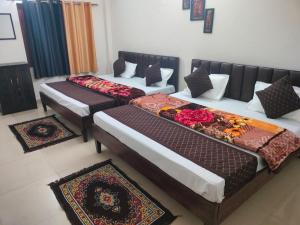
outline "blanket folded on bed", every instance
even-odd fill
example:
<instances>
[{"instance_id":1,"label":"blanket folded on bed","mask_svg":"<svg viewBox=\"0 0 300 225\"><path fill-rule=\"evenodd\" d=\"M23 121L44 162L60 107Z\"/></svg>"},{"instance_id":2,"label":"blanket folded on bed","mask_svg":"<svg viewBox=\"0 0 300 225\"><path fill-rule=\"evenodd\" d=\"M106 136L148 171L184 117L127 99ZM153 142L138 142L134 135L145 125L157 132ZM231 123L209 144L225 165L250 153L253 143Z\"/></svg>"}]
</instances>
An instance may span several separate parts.
<instances>
[{"instance_id":1,"label":"blanket folded on bed","mask_svg":"<svg viewBox=\"0 0 300 225\"><path fill-rule=\"evenodd\" d=\"M279 126L262 121L234 114L211 108L204 106L191 103L169 96L160 94L161 95L156 95L148 96L136 99L130 103L134 105L158 115L179 124L190 128L198 132L203 133L212 137L232 144L257 153L262 157L263 157L272 171L277 170L280 166L288 157L292 153L300 149L300 138L291 132ZM170 104L170 102L179 102L179 104Z\"/></svg>"},{"instance_id":2,"label":"blanket folded on bed","mask_svg":"<svg viewBox=\"0 0 300 225\"><path fill-rule=\"evenodd\" d=\"M72 83L89 89L96 92L112 97L117 101L119 105L121 105L128 104L131 100L145 95L145 92L142 90L124 85L119 84L109 81L94 76L88 75L84 75L86 76L76 76L67 78L67 82L68 81Z\"/></svg>"},{"instance_id":3,"label":"blanket folded on bed","mask_svg":"<svg viewBox=\"0 0 300 225\"><path fill-rule=\"evenodd\" d=\"M159 118L155 115L144 110L131 105L124 105L126 106L117 107L103 111L106 114L151 139L173 151L185 158L219 176L225 180L224 196L229 196L237 191L256 176L257 163L257 158L251 154L240 151L229 145L198 134L191 130L173 123L167 120Z\"/></svg>"},{"instance_id":4,"label":"blanket folded on bed","mask_svg":"<svg viewBox=\"0 0 300 225\"><path fill-rule=\"evenodd\" d=\"M109 108L114 107L116 104L114 98L103 95L101 95L88 89L82 88L72 84L72 83L65 81L59 81L61 82L57 82L47 83L47 85L65 95L69 97L79 101L89 106L90 113L93 114L96 112Z\"/></svg>"}]
</instances>

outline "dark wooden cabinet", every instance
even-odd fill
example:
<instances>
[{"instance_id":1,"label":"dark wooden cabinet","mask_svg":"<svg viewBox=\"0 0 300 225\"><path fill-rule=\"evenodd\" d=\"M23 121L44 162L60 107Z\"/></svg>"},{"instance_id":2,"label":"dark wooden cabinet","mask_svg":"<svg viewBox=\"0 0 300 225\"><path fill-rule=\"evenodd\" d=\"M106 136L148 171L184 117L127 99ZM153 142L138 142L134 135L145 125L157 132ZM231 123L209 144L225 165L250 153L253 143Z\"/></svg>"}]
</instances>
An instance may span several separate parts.
<instances>
[{"instance_id":1,"label":"dark wooden cabinet","mask_svg":"<svg viewBox=\"0 0 300 225\"><path fill-rule=\"evenodd\" d=\"M14 64L0 64L0 109L3 115L18 112L37 108L37 105L33 85L28 65L25 63L18 63Z\"/></svg>"}]
</instances>

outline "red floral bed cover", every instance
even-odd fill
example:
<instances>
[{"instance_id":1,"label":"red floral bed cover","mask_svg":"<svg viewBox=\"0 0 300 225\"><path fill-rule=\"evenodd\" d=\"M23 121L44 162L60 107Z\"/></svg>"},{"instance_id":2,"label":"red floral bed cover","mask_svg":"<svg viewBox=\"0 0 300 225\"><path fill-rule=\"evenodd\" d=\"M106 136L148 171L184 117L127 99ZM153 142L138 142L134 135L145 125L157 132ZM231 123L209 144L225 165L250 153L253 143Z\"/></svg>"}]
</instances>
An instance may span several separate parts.
<instances>
[{"instance_id":1,"label":"red floral bed cover","mask_svg":"<svg viewBox=\"0 0 300 225\"><path fill-rule=\"evenodd\" d=\"M145 92L142 90L124 85L119 84L106 80L90 75L87 75L83 76L71 76L66 80L72 83L99 93L115 98L117 102L121 105L128 104L131 100L145 95Z\"/></svg>"},{"instance_id":2,"label":"red floral bed cover","mask_svg":"<svg viewBox=\"0 0 300 225\"><path fill-rule=\"evenodd\" d=\"M162 94L156 94L149 96L142 97L131 101L131 104L158 115L179 124L223 141L257 153L262 157L263 157L272 171L277 170L280 166L288 157L292 153L300 149L300 138L293 133L279 126L262 121L226 112L200 105L195 104L173 97Z\"/></svg>"}]
</instances>

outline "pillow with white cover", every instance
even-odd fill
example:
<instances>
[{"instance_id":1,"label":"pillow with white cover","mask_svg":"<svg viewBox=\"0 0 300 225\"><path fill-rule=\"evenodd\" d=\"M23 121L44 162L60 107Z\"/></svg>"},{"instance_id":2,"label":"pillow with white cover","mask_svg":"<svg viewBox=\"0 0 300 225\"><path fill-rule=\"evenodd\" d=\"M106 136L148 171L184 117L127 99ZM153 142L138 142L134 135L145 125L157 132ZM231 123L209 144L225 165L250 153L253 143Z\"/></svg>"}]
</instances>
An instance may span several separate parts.
<instances>
[{"instance_id":1,"label":"pillow with white cover","mask_svg":"<svg viewBox=\"0 0 300 225\"><path fill-rule=\"evenodd\" d=\"M211 81L213 88L213 89L207 91L200 96L201 97L203 97L214 100L220 100L224 96L225 92L229 79L229 75L225 74L210 74L209 77ZM184 93L189 96L191 96L191 92L190 92L189 88L185 88L187 89L184 89Z\"/></svg>"},{"instance_id":2,"label":"pillow with white cover","mask_svg":"<svg viewBox=\"0 0 300 225\"><path fill-rule=\"evenodd\" d=\"M161 72L162 81L152 84L151 86L160 87L166 87L167 85L168 80L170 79L174 72L174 69L166 68L160 68ZM153 65L149 65L150 68ZM146 83L146 78L144 78L144 79Z\"/></svg>"},{"instance_id":3,"label":"pillow with white cover","mask_svg":"<svg viewBox=\"0 0 300 225\"><path fill-rule=\"evenodd\" d=\"M252 100L248 103L248 109L258 112L265 113L264 109L256 93L256 92L261 91L271 86L271 84L262 82L261 81L257 81L255 85L254 96ZM296 110L281 117L283 118L295 120L300 122L300 110ZM295 86L293 87L297 95L300 97L300 88Z\"/></svg>"},{"instance_id":4,"label":"pillow with white cover","mask_svg":"<svg viewBox=\"0 0 300 225\"><path fill-rule=\"evenodd\" d=\"M131 78L135 75L137 64L132 63L125 61L125 70L120 76L124 78Z\"/></svg>"}]
</instances>

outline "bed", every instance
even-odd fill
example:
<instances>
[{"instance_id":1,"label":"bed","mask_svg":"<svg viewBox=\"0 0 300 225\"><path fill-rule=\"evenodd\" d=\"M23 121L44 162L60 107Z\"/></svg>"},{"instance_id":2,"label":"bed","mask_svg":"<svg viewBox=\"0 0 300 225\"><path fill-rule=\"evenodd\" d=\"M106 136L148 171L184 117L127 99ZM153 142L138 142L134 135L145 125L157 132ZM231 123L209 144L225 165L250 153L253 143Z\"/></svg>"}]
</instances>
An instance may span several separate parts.
<instances>
[{"instance_id":1,"label":"bed","mask_svg":"<svg viewBox=\"0 0 300 225\"><path fill-rule=\"evenodd\" d=\"M94 116L93 135L96 141L97 152L101 153L101 144L105 145L112 151L118 155L164 190L171 196L202 219L206 225L216 225L220 223L265 183L273 177L274 173L269 170L264 159L258 154L240 148L238 152L247 152L251 155L256 158L257 162L255 166L255 176L238 189L235 193L225 196L224 193L225 182L223 178L181 156L164 145L157 142L153 139L130 127L111 116L111 114L123 113L124 107L114 108L114 112L110 111L97 112ZM254 86L257 80L271 83L284 76L288 73L292 79L295 86L300 86L300 72L260 67L208 61L196 59L192 61L192 69L201 65L206 66L208 71L218 74L225 73L230 75L230 79L225 94L225 98L220 101L213 101L205 99L192 99L183 92L179 92L171 95L182 100L186 100L223 110L240 114L246 116L267 121L289 129L296 135L300 136L300 123L286 119L268 120L263 114L250 111L246 108L246 103L252 99L254 92ZM289 158L299 155L299 151L295 151ZM162 134L161 129L156 130Z\"/></svg>"},{"instance_id":2,"label":"bed","mask_svg":"<svg viewBox=\"0 0 300 225\"><path fill-rule=\"evenodd\" d=\"M98 94L86 92L82 93L88 96L91 95L91 98L98 98L94 95L99 95L98 99L99 105L95 111L91 112L89 105L70 97L58 90L52 87L53 84L41 84L41 89L40 94L43 107L46 112L47 106L51 107L55 111L80 128L85 142L88 140L87 130L91 127L93 120L92 116L94 112L117 106L113 98L106 96L101 96ZM100 75L99 78L136 88L144 91L145 94L162 93L171 94L178 90L178 80L179 58L175 57L157 55L120 51L119 56L129 62L138 64L143 66L147 66L159 62L162 68L169 68L174 70L171 78L169 79L166 87L146 87L144 79L139 77L135 77L128 79L119 77L115 78L113 75ZM73 92L75 92L82 87L72 86L66 82L57 82L61 89L68 88Z\"/></svg>"}]
</instances>

